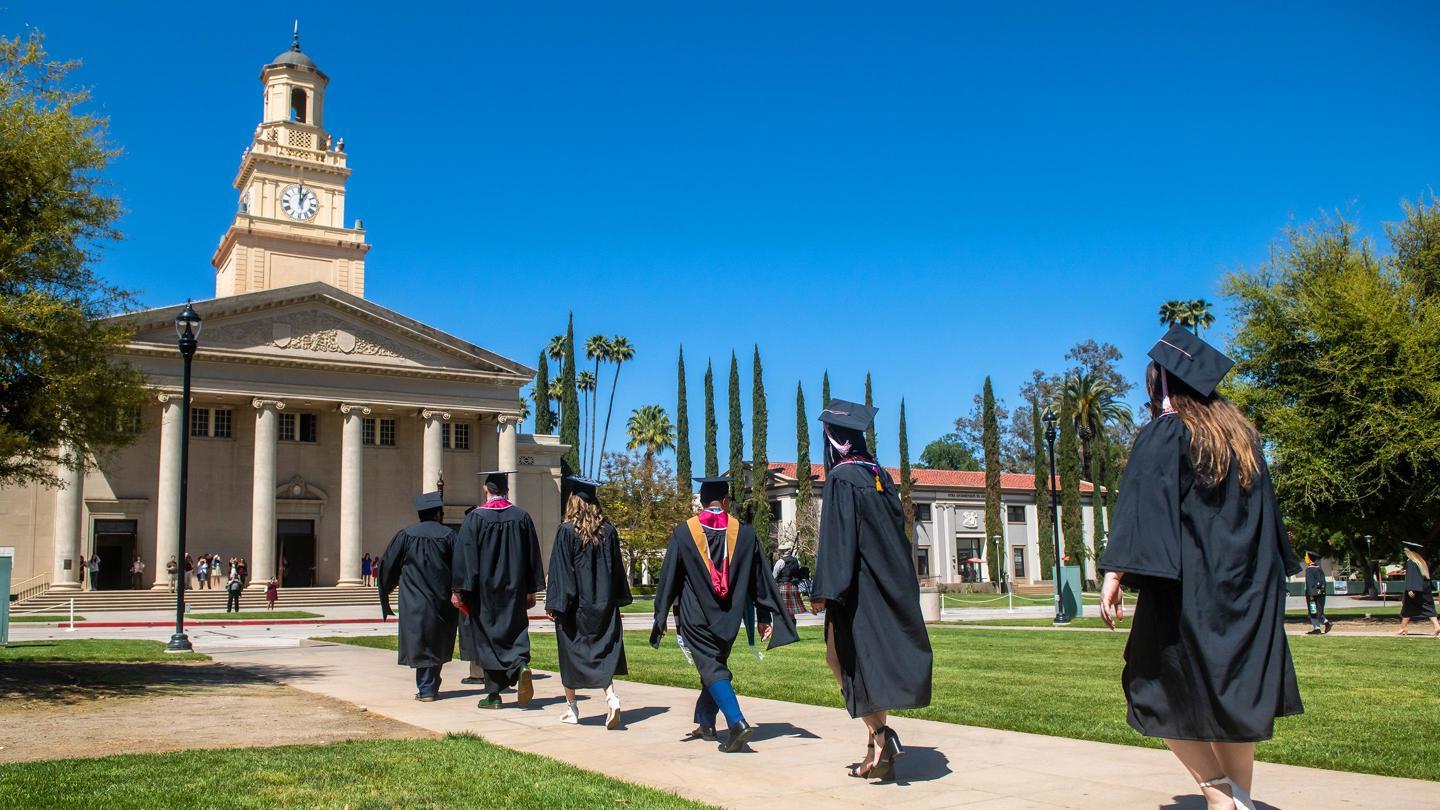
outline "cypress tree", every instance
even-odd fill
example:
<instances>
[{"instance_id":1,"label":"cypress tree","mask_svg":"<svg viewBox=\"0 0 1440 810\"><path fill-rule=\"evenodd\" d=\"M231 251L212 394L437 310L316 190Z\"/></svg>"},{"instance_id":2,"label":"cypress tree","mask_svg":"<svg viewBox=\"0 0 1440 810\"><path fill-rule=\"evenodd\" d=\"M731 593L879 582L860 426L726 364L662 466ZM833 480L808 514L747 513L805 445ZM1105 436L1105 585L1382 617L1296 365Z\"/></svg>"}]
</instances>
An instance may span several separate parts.
<instances>
[{"instance_id":1,"label":"cypress tree","mask_svg":"<svg viewBox=\"0 0 1440 810\"><path fill-rule=\"evenodd\" d=\"M533 390L535 421L535 429L538 434L551 434L555 427L555 415L552 409L549 394L549 360L546 352L542 349L539 355L539 362Z\"/></svg>"},{"instance_id":2,"label":"cypress tree","mask_svg":"<svg viewBox=\"0 0 1440 810\"><path fill-rule=\"evenodd\" d=\"M830 382L828 376L828 370L826 370L823 376L821 394L821 409L826 408L831 401L831 395Z\"/></svg>"},{"instance_id":3,"label":"cypress tree","mask_svg":"<svg viewBox=\"0 0 1440 810\"><path fill-rule=\"evenodd\" d=\"M714 477L719 476L717 438L718 427L715 407L715 403L713 379L713 368L711 362L707 359L707 367L704 378L705 420L705 477Z\"/></svg>"},{"instance_id":4,"label":"cypress tree","mask_svg":"<svg viewBox=\"0 0 1440 810\"><path fill-rule=\"evenodd\" d=\"M1106 450L1104 430L1100 430L1091 440L1092 462L1092 531L1093 552L1097 561L1104 550L1106 535L1105 497L1101 483L1104 479Z\"/></svg>"},{"instance_id":5,"label":"cypress tree","mask_svg":"<svg viewBox=\"0 0 1440 810\"><path fill-rule=\"evenodd\" d=\"M875 461L879 463L879 457L875 427L873 421L870 426L865 432L866 443ZM871 374L867 371L865 385L865 405L873 407L873 400Z\"/></svg>"},{"instance_id":6,"label":"cypress tree","mask_svg":"<svg viewBox=\"0 0 1440 810\"><path fill-rule=\"evenodd\" d=\"M899 415L899 451L900 459L899 466L900 478L899 487L906 538L912 542L912 558L914 549L915 527L913 496L913 485L909 457L905 400L902 398Z\"/></svg>"},{"instance_id":7,"label":"cypress tree","mask_svg":"<svg viewBox=\"0 0 1440 810\"><path fill-rule=\"evenodd\" d=\"M566 476L575 475L579 473L580 421L579 404L577 394L577 375L574 348L573 312L569 315L561 374L562 382L560 437L562 443L569 447L562 461L562 474Z\"/></svg>"},{"instance_id":8,"label":"cypress tree","mask_svg":"<svg viewBox=\"0 0 1440 810\"><path fill-rule=\"evenodd\" d=\"M771 515L768 497L768 411L764 386L762 365L757 343L754 349L752 372L752 522L759 546L767 554L771 552Z\"/></svg>"},{"instance_id":9,"label":"cypress tree","mask_svg":"<svg viewBox=\"0 0 1440 810\"><path fill-rule=\"evenodd\" d=\"M1061 480L1061 525L1064 554L1068 557L1068 565L1082 566L1086 556L1083 538L1083 518L1080 489L1081 476L1078 431L1073 402L1067 397L1063 396L1059 424L1059 440L1057 446L1057 463Z\"/></svg>"},{"instance_id":10,"label":"cypress tree","mask_svg":"<svg viewBox=\"0 0 1440 810\"><path fill-rule=\"evenodd\" d=\"M809 421L806 412L803 385L797 381L796 406L796 434L797 438L796 469L797 482L796 515L797 525L802 528L797 534L798 545L808 547L808 541L812 538L811 522L805 519L813 508L813 483L810 477L811 468L810 453ZM801 551L797 547L797 554Z\"/></svg>"},{"instance_id":11,"label":"cypress tree","mask_svg":"<svg viewBox=\"0 0 1440 810\"><path fill-rule=\"evenodd\" d=\"M1038 520L1037 524L1040 556L1041 578L1049 578L1054 567L1053 513L1051 504L1048 451L1044 436L1040 403L1037 396L1030 399L1032 418L1034 463L1033 467L1034 489Z\"/></svg>"},{"instance_id":12,"label":"cypress tree","mask_svg":"<svg viewBox=\"0 0 1440 810\"><path fill-rule=\"evenodd\" d=\"M691 485L691 451L688 427L688 409L683 344L680 348L677 366L677 398L675 428L676 432L676 473L677 487L684 492L689 492Z\"/></svg>"},{"instance_id":13,"label":"cypress tree","mask_svg":"<svg viewBox=\"0 0 1440 810\"><path fill-rule=\"evenodd\" d=\"M991 380L987 375L983 386L982 437L985 471L985 542L987 565L991 583L999 582L1003 569L1003 554L994 547L997 537L1003 545L1004 520L1001 514L1001 483L999 433L996 405Z\"/></svg>"},{"instance_id":14,"label":"cypress tree","mask_svg":"<svg viewBox=\"0 0 1440 810\"><path fill-rule=\"evenodd\" d=\"M728 394L729 416L729 473L732 477L731 487L732 499L737 515L744 515L746 501L746 485L743 461L743 429L740 398L740 387L737 358L732 350L729 378Z\"/></svg>"}]
</instances>

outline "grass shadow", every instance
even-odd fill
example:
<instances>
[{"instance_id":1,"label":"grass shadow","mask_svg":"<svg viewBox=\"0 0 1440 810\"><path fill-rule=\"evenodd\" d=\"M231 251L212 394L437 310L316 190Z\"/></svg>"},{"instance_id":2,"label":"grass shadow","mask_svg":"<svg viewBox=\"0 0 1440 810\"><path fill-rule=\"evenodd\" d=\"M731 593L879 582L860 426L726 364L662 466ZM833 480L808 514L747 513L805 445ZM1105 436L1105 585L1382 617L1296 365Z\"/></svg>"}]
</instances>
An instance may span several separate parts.
<instances>
[{"instance_id":1,"label":"grass shadow","mask_svg":"<svg viewBox=\"0 0 1440 810\"><path fill-rule=\"evenodd\" d=\"M283 678L303 676L309 668L283 667L239 667L200 663L133 662L117 663L54 661L35 662L15 661L0 667L0 699L17 703L52 703L75 704L93 700L139 697L155 697L191 695L219 687L258 685L273 685Z\"/></svg>"}]
</instances>

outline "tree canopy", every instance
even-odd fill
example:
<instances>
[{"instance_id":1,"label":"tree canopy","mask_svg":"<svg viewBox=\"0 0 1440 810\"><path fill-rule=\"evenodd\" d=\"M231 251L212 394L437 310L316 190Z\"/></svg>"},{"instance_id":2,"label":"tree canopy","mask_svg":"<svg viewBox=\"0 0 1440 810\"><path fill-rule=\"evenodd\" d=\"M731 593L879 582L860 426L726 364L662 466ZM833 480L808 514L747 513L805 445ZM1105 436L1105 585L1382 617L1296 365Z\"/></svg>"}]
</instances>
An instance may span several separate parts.
<instances>
[{"instance_id":1,"label":"tree canopy","mask_svg":"<svg viewBox=\"0 0 1440 810\"><path fill-rule=\"evenodd\" d=\"M936 439L927 444L920 455L918 467L926 469L977 471L981 469L980 461L964 440L957 434L951 433Z\"/></svg>"},{"instance_id":2,"label":"tree canopy","mask_svg":"<svg viewBox=\"0 0 1440 810\"><path fill-rule=\"evenodd\" d=\"M605 515L615 527L622 541L622 548L632 567L641 560L656 558L665 547L674 527L691 516L691 498L688 487L679 487L667 463L651 455L638 453L609 453L603 463L604 484L598 492Z\"/></svg>"}]
</instances>

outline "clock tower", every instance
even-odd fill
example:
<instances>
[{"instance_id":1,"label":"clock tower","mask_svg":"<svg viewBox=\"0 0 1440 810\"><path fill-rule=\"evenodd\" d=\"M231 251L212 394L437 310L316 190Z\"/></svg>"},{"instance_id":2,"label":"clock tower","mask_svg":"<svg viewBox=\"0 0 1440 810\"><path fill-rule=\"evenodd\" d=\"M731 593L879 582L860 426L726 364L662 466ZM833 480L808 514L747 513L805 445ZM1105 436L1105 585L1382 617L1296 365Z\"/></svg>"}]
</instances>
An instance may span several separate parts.
<instances>
[{"instance_id":1,"label":"clock tower","mask_svg":"<svg viewBox=\"0 0 1440 810\"><path fill-rule=\"evenodd\" d=\"M345 185L349 175L343 139L337 141L324 129L323 104L328 77L299 49L298 23L293 46L262 68L263 117L243 155L233 186L239 191L236 216L221 239L211 261L216 271L216 297L320 281L363 298L365 256L370 248L358 219L347 229L344 217Z\"/></svg>"}]
</instances>

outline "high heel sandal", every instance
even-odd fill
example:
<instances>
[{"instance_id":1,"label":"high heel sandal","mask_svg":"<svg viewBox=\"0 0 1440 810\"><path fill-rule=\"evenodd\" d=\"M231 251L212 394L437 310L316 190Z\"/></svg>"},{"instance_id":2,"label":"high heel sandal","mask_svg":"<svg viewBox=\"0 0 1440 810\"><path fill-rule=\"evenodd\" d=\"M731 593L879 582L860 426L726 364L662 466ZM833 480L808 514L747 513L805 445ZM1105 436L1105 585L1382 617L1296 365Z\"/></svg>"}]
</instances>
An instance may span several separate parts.
<instances>
[{"instance_id":1,"label":"high heel sandal","mask_svg":"<svg viewBox=\"0 0 1440 810\"><path fill-rule=\"evenodd\" d=\"M873 736L867 734L868 740L866 754L862 762L852 767L849 771L848 775L856 778L868 778L873 767L875 747Z\"/></svg>"},{"instance_id":2,"label":"high heel sandal","mask_svg":"<svg viewBox=\"0 0 1440 810\"><path fill-rule=\"evenodd\" d=\"M868 774L868 778L883 781L892 781L895 777L895 760L904 754L904 750L896 733L889 726L884 726L877 730L877 733L883 735L884 743L879 758Z\"/></svg>"}]
</instances>

